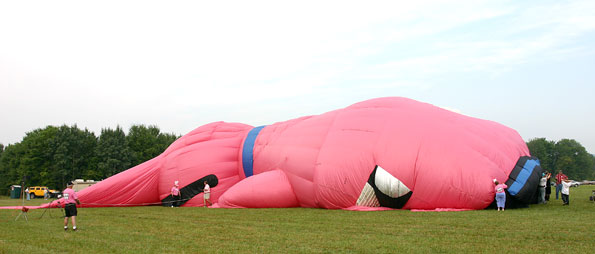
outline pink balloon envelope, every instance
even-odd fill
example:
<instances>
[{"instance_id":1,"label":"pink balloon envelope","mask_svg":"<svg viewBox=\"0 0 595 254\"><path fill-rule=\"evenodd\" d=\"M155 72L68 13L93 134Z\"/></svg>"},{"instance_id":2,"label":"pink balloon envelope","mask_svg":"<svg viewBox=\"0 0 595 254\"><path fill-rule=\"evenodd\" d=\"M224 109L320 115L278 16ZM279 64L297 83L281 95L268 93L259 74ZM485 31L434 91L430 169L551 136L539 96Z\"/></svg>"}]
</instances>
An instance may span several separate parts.
<instances>
[{"instance_id":1,"label":"pink balloon envelope","mask_svg":"<svg viewBox=\"0 0 595 254\"><path fill-rule=\"evenodd\" d=\"M216 122L199 127L175 141L165 152L153 159L113 176L79 192L79 198L85 207L155 205L169 205L172 200L170 191L175 181L179 181L184 206L204 206L202 189L206 180L211 187L211 199L215 207L231 208L302 207L360 210L380 210L390 208L432 210L447 210L484 209L494 202L494 179L513 184L518 181L517 192L522 194L524 189L531 193L535 175L540 170L515 169L520 159L530 155L526 144L516 131L496 122L474 118L446 110L432 105L401 97L389 97L367 100L344 108L319 115L303 117L256 128L242 123Z\"/></svg>"}]
</instances>

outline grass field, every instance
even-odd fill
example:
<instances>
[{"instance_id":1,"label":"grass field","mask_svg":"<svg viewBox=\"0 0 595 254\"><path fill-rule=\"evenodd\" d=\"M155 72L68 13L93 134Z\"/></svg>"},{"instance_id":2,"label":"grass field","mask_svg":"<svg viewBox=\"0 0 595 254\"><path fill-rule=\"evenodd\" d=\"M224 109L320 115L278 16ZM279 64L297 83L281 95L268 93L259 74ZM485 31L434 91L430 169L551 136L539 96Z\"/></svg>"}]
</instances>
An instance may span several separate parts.
<instances>
[{"instance_id":1,"label":"grass field","mask_svg":"<svg viewBox=\"0 0 595 254\"><path fill-rule=\"evenodd\" d=\"M269 253L395 253L399 252L416 253L563 253L595 253L595 203L589 201L589 197L595 186L582 186L571 189L570 206L562 206L562 201L553 199L546 205L533 205L529 208L499 212L492 210L453 212L414 212L401 210L368 212L298 208L286 209L226 209L150 207L106 208L80 208L77 223L80 231L63 231L62 211L58 209L28 211L28 222L22 219L15 221L20 211L0 209L0 253ZM20 205L22 201L0 197L0 206ZM44 203L44 199L25 202L27 206Z\"/></svg>"}]
</instances>

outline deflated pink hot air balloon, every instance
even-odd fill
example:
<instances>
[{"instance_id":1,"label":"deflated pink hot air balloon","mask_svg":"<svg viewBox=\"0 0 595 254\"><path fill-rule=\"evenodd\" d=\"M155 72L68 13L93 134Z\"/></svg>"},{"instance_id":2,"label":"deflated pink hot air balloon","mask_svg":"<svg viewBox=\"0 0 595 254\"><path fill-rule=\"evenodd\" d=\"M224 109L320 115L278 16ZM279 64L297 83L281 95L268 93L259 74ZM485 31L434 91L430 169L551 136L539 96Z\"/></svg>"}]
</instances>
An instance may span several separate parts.
<instances>
[{"instance_id":1,"label":"deflated pink hot air balloon","mask_svg":"<svg viewBox=\"0 0 595 254\"><path fill-rule=\"evenodd\" d=\"M214 207L232 208L303 207L335 209L370 210L392 208L433 210L438 209L483 209L492 204L495 194L492 178L508 184L509 203L525 204L530 202L537 188L537 182L542 171L537 160L531 157L525 143L516 131L495 122L469 117L406 98L391 97L374 99L358 103L345 108L314 116L309 116L255 128L246 124L218 122L202 126L175 141L164 153L153 159L107 179L80 192L79 197L84 207L169 204L173 201L170 191L175 181L179 181L183 206L203 206L202 190L205 179L211 187L211 200L215 203Z\"/></svg>"}]
</instances>

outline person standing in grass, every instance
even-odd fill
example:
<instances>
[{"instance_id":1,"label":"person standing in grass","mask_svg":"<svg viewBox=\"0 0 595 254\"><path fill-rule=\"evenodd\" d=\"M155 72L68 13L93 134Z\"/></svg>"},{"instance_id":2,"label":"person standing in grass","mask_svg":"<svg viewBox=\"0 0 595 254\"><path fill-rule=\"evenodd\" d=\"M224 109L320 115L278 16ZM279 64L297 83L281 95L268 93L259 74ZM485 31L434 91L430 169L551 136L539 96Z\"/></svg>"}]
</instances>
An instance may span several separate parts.
<instances>
[{"instance_id":1,"label":"person standing in grass","mask_svg":"<svg viewBox=\"0 0 595 254\"><path fill-rule=\"evenodd\" d=\"M507 185L502 183L503 184L499 183L496 179L493 179L495 186L495 190L496 194L495 198L497 203L498 211L504 211L505 207L506 197L505 190L507 187Z\"/></svg>"},{"instance_id":2,"label":"person standing in grass","mask_svg":"<svg viewBox=\"0 0 595 254\"><path fill-rule=\"evenodd\" d=\"M563 174L562 170L559 170L557 175L555 176L556 180L556 201L559 197L559 192L561 191L562 187L562 181L566 179L568 179L566 175Z\"/></svg>"},{"instance_id":3,"label":"person standing in grass","mask_svg":"<svg viewBox=\"0 0 595 254\"><path fill-rule=\"evenodd\" d=\"M561 193L563 204L564 205L569 205L569 192L571 184L571 181L567 179L565 179L561 182L562 184L562 188Z\"/></svg>"},{"instance_id":4,"label":"person standing in grass","mask_svg":"<svg viewBox=\"0 0 595 254\"><path fill-rule=\"evenodd\" d=\"M172 200L171 208L172 207L178 207L180 206L181 198L181 194L179 188L179 181L175 181L174 184L174 185L171 190Z\"/></svg>"},{"instance_id":5,"label":"person standing in grass","mask_svg":"<svg viewBox=\"0 0 595 254\"><path fill-rule=\"evenodd\" d=\"M204 184L203 192L204 194L203 199L204 203L204 207L208 207L207 203L207 201L209 205L212 205L212 202L210 200L210 186L209 186L207 181L205 179Z\"/></svg>"},{"instance_id":6,"label":"person standing in grass","mask_svg":"<svg viewBox=\"0 0 595 254\"><path fill-rule=\"evenodd\" d=\"M545 196L546 194L546 189L547 179L550 177L545 173L546 172L542 173L542 178L541 178L539 183L538 204L545 204L546 202Z\"/></svg>"},{"instance_id":7,"label":"person standing in grass","mask_svg":"<svg viewBox=\"0 0 595 254\"><path fill-rule=\"evenodd\" d=\"M550 200L551 190L551 173L548 171L546 171L546 175L548 176L546 181L545 194L545 200L546 202Z\"/></svg>"},{"instance_id":8,"label":"person standing in grass","mask_svg":"<svg viewBox=\"0 0 595 254\"><path fill-rule=\"evenodd\" d=\"M80 206L80 202L76 193L72 188L74 183L68 181L67 187L63 192L63 197L62 201L64 204L65 217L64 218L64 230L67 231L68 227L68 219L70 216L73 226L72 228L75 232L77 229L76 223L77 209L76 205L79 204Z\"/></svg>"}]
</instances>

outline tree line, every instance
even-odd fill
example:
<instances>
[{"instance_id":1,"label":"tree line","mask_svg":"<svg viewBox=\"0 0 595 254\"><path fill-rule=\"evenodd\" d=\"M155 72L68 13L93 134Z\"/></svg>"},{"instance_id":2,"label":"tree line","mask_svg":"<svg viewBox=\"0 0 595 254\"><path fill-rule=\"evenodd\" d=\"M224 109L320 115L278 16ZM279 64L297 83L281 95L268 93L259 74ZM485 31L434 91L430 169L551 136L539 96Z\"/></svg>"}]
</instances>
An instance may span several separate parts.
<instances>
[{"instance_id":1,"label":"tree line","mask_svg":"<svg viewBox=\"0 0 595 254\"><path fill-rule=\"evenodd\" d=\"M76 179L86 179L101 180L151 159L162 153L172 143L180 137L174 134L162 133L157 126L134 125L130 127L127 136L120 126L114 129L104 128L98 136L86 129L82 130L75 125L71 126L63 125L58 127L54 126L49 126L28 132L21 142L5 146L0 143L0 194L4 194L10 185L20 184L24 181L27 186L47 186L53 189L62 189L66 182Z\"/></svg>"},{"instance_id":2,"label":"tree line","mask_svg":"<svg viewBox=\"0 0 595 254\"><path fill-rule=\"evenodd\" d=\"M540 161L541 167L554 175L560 170L571 179L576 180L595 180L595 156L588 153L584 147L580 143L573 139L564 139L557 141L548 140L545 138L535 138L526 143L532 156L537 157Z\"/></svg>"}]
</instances>

